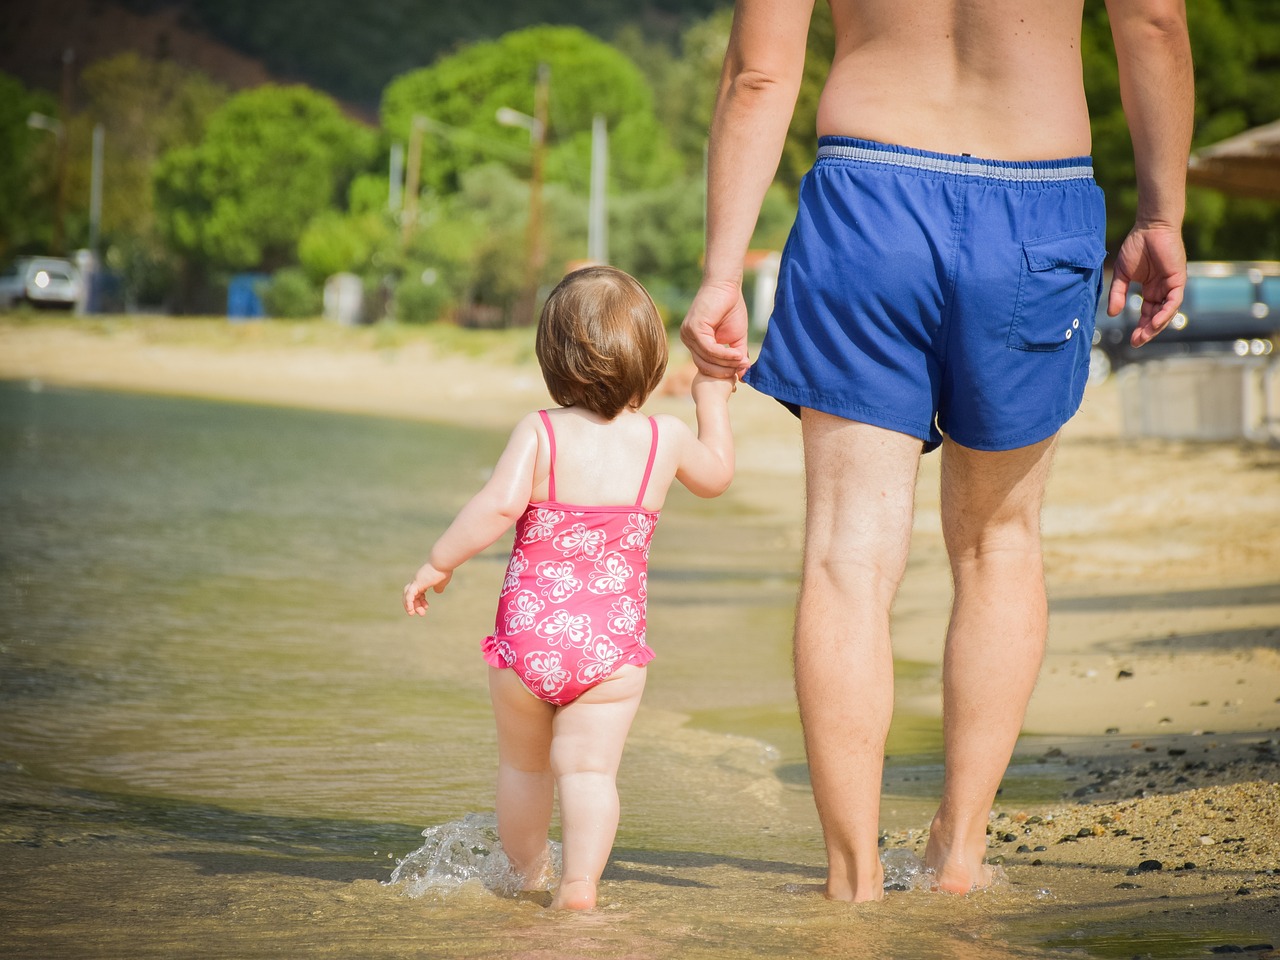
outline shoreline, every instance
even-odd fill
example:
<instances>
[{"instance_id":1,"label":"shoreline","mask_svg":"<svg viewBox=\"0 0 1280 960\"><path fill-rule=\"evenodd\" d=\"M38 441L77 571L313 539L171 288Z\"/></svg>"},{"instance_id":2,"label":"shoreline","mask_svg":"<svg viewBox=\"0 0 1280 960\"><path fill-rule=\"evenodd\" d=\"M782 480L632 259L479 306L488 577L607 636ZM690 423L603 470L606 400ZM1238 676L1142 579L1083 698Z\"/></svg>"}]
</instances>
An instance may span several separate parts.
<instances>
[{"instance_id":1,"label":"shoreline","mask_svg":"<svg viewBox=\"0 0 1280 960\"><path fill-rule=\"evenodd\" d=\"M1204 731L1265 734L1280 723L1280 448L1128 440L1121 436L1118 394L1112 381L1090 391L1079 414L1064 428L1050 481L1042 523L1051 622L1048 651L1024 730L1046 736L1149 736ZM549 402L532 354L532 330L466 331L453 327L345 328L326 323L133 318L22 320L0 317L0 379L73 388L117 390L430 421L505 432L523 415ZM725 499L788 530L779 560L797 567L803 520L803 478L799 432L794 418L773 400L743 386L731 406L738 456L738 474ZM941 535L938 487L940 455L922 457L910 562L894 611L895 657L937 666L950 600L950 577ZM673 343L671 367L648 408L692 419L686 385L693 372L682 347ZM900 703L936 713L936 675L925 675L923 684L901 683Z\"/></svg>"},{"instance_id":2,"label":"shoreline","mask_svg":"<svg viewBox=\"0 0 1280 960\"><path fill-rule=\"evenodd\" d=\"M1118 392L1113 382L1089 390L1082 411L1063 432L1043 516L1051 615L1049 649L1024 730L1063 744L1035 759L1069 784L1062 801L1021 809L997 800L990 852L1028 884L1043 875L1064 905L1079 895L1131 914L1157 896L1210 905L1219 930L1280 932L1280 576L1280 451L1269 448L1131 440L1121 436ZM327 324L145 318L0 318L0 380L82 389L118 390L425 420L504 432L523 414L548 402L532 353L532 331L459 331L455 328L340 328ZM937 715L937 674L951 588L937 504L938 455L922 458L909 570L894 612L895 656L928 666L920 678L899 682L899 706ZM794 419L771 400L743 387L731 406L739 450L739 474L726 497L793 530L779 550L798 555L804 501L799 436ZM675 343L668 378L648 407L689 418L687 358ZM923 848L924 834L917 830L886 836L887 847ZM1128 876L1152 859L1163 865ZM999 664L992 664L993 690L998 690Z\"/></svg>"}]
</instances>

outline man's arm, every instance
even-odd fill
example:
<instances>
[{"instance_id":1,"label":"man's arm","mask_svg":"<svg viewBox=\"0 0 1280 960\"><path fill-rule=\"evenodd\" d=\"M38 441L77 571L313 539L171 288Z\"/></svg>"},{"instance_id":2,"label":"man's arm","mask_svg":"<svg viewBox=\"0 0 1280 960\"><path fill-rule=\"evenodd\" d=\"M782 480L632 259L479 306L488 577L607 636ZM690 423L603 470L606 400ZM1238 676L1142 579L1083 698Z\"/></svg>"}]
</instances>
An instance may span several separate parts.
<instances>
[{"instance_id":1,"label":"man's arm","mask_svg":"<svg viewBox=\"0 0 1280 960\"><path fill-rule=\"evenodd\" d=\"M776 172L802 78L808 28L814 0L738 0L710 131L707 194L707 231L703 281L682 326L682 338L703 373L723 378L733 376L747 368L747 312L741 291L743 261L765 194Z\"/></svg>"},{"instance_id":2,"label":"man's arm","mask_svg":"<svg viewBox=\"0 0 1280 960\"><path fill-rule=\"evenodd\" d=\"M1194 82L1184 0L1106 0L1118 61L1121 95L1133 143L1138 185L1138 207L1134 226L1117 253L1107 311L1114 316L1121 310L1129 283L1134 280L1142 285L1143 304L1139 323L1130 340L1136 348L1149 341L1166 326L1181 304L1186 283L1186 257L1180 230L1185 208L1185 185L1194 113Z\"/></svg>"}]
</instances>

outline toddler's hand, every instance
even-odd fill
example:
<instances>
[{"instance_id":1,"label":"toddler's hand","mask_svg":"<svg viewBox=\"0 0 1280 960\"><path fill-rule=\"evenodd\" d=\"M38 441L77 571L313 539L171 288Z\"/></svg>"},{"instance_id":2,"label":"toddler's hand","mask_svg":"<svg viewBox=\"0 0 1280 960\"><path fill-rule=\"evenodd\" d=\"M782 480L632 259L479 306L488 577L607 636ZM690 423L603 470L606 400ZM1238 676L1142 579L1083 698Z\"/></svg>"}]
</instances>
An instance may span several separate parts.
<instances>
[{"instance_id":1,"label":"toddler's hand","mask_svg":"<svg viewBox=\"0 0 1280 960\"><path fill-rule=\"evenodd\" d=\"M425 615L429 607L425 592L432 590L437 593L442 593L452 577L452 571L440 571L430 563L426 563L416 573L413 581L406 585L403 592L403 603L406 613L410 615Z\"/></svg>"},{"instance_id":2,"label":"toddler's hand","mask_svg":"<svg viewBox=\"0 0 1280 960\"><path fill-rule=\"evenodd\" d=\"M694 377L691 386L691 392L696 401L699 395L709 398L721 398L727 401L729 397L736 391L737 377L727 377L723 378L708 375L698 370Z\"/></svg>"}]
</instances>

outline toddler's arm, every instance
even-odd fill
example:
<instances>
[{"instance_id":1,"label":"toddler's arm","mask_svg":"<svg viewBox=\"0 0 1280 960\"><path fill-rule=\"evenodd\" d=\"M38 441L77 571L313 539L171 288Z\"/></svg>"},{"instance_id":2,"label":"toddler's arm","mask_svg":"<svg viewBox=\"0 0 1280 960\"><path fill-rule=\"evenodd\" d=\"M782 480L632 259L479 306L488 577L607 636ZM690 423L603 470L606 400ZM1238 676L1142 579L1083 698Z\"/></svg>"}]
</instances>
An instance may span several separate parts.
<instances>
[{"instance_id":1,"label":"toddler's arm","mask_svg":"<svg viewBox=\"0 0 1280 960\"><path fill-rule=\"evenodd\" d=\"M734 470L734 448L728 406L729 398L736 388L736 380L708 376L700 372L695 375L691 389L694 402L698 429L696 439L690 434L681 454L676 476L679 481L698 497L714 497L724 492L732 481Z\"/></svg>"},{"instance_id":2,"label":"toddler's arm","mask_svg":"<svg viewBox=\"0 0 1280 960\"><path fill-rule=\"evenodd\" d=\"M531 496L538 445L538 435L534 425L537 415L533 414L521 421L513 432L489 479L482 488L462 509L431 549L428 559L404 588L403 601L406 614L424 615L428 610L427 591L442 592L448 584L454 569L496 541L523 513Z\"/></svg>"}]
</instances>

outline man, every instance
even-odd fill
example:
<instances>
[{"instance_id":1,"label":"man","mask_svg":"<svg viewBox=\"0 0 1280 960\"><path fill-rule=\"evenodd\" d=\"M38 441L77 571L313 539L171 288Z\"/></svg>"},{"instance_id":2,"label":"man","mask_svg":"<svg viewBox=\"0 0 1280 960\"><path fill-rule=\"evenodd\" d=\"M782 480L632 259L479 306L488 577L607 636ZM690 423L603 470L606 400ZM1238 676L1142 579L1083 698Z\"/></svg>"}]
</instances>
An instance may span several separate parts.
<instances>
[{"instance_id":1,"label":"man","mask_svg":"<svg viewBox=\"0 0 1280 960\"><path fill-rule=\"evenodd\" d=\"M965 892L990 882L983 860L989 811L1017 738L1040 665L1048 626L1038 521L1056 434L1082 400L1103 256L1103 204L1089 164L1090 130L1080 60L1081 0L831 0L836 47L817 113L820 158L801 186L799 215L784 255L775 309L759 358L743 379L789 405L801 418L807 480L806 544L795 632L796 685L814 794L828 853L827 897L858 902L883 896L877 837L883 751L893 702L889 610L906 564L917 469L922 451L942 444L942 517L955 588L943 666L944 786L924 857L942 891ZM800 84L812 0L739 0L711 130L705 277L681 332L701 370L726 377L747 372L747 314L741 292L742 262L765 191L775 172ZM1153 338L1177 312L1185 283L1185 255L1180 234L1192 118L1192 69L1182 0L1107 0L1136 162L1139 198L1136 222L1116 256L1108 311L1118 313L1131 280L1141 284L1144 301L1135 346Z\"/></svg>"}]
</instances>

